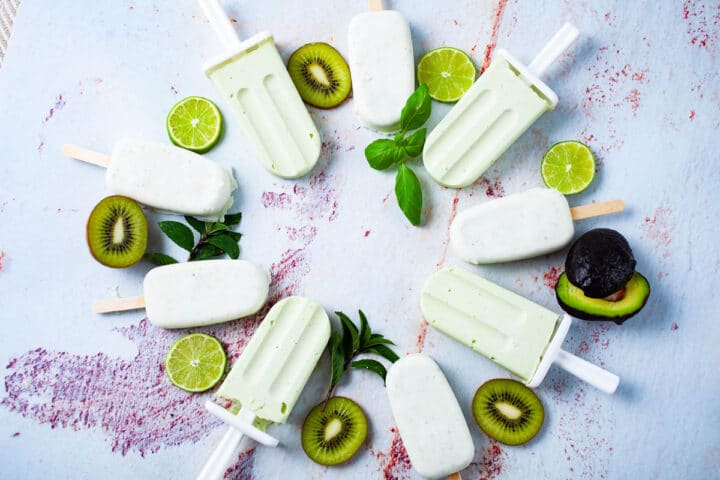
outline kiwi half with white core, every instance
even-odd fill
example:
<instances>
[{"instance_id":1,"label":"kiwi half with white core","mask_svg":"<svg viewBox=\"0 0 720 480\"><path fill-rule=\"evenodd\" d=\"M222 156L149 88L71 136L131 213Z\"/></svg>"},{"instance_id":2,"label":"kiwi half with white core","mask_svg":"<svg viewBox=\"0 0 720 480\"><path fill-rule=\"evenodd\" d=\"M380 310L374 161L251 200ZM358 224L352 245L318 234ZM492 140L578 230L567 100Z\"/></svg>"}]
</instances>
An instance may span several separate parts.
<instances>
[{"instance_id":1,"label":"kiwi half with white core","mask_svg":"<svg viewBox=\"0 0 720 480\"><path fill-rule=\"evenodd\" d=\"M349 94L351 89L351 80L349 68L346 61L336 49L327 43L311 43L302 46L291 55L288 61L288 71L302 99L309 104L321 108L332 108L343 102Z\"/></svg>"},{"instance_id":2,"label":"kiwi half with white core","mask_svg":"<svg viewBox=\"0 0 720 480\"><path fill-rule=\"evenodd\" d=\"M94 208L89 217L86 228L88 245L91 253L98 262L109 267L122 268L130 266L138 262L143 256L147 248L148 230L146 217L140 205L134 200L124 196L117 195L104 198Z\"/></svg>"},{"instance_id":3,"label":"kiwi half with white core","mask_svg":"<svg viewBox=\"0 0 720 480\"><path fill-rule=\"evenodd\" d=\"M532 439L539 432L544 420L544 409L540 400L532 390L518 381L510 379L492 379L479 387L472 401L472 409L473 415L478 425L487 435L496 440L507 445L521 445Z\"/></svg>"},{"instance_id":4,"label":"kiwi half with white core","mask_svg":"<svg viewBox=\"0 0 720 480\"><path fill-rule=\"evenodd\" d=\"M325 403L320 403L312 409L304 421L301 435L302 447L310 459L322 465L330 466L342 463L349 459L356 453L367 437L367 419L360 406L350 399L345 397L332 397Z\"/></svg>"}]
</instances>

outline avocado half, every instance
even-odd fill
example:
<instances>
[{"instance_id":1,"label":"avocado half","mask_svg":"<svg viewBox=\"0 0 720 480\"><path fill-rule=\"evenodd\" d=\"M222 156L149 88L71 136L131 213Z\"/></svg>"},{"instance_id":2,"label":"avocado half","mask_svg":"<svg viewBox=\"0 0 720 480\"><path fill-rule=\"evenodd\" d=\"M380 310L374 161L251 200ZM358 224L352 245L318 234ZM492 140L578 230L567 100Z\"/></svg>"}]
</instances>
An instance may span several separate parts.
<instances>
[{"instance_id":1,"label":"avocado half","mask_svg":"<svg viewBox=\"0 0 720 480\"><path fill-rule=\"evenodd\" d=\"M571 284L565 272L560 276L556 286L556 296L559 304L566 312L575 317L586 320L611 320L618 324L622 324L626 320L636 314L644 307L650 294L650 285L646 278L636 271L624 287L624 297L616 301L585 296L581 289Z\"/></svg>"}]
</instances>

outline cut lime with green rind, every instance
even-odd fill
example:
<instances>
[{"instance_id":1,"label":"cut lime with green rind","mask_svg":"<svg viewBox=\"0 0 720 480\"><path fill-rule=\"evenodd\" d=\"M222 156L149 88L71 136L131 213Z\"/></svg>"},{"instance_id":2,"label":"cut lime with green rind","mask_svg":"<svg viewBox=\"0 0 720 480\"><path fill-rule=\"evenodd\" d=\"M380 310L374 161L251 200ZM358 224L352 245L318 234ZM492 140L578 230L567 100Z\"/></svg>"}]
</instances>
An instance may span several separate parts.
<instances>
[{"instance_id":1,"label":"cut lime with green rind","mask_svg":"<svg viewBox=\"0 0 720 480\"><path fill-rule=\"evenodd\" d=\"M592 182L595 176L596 164L594 155L588 146L578 141L564 141L555 144L544 155L541 166L541 176L546 186L556 189L565 195L577 194L585 190Z\"/></svg>"},{"instance_id":2,"label":"cut lime with green rind","mask_svg":"<svg viewBox=\"0 0 720 480\"><path fill-rule=\"evenodd\" d=\"M172 384L183 390L190 392L202 392L213 388L223 377L227 362L227 357L224 349L218 338L202 333L192 333L178 339L171 345L165 358L165 373Z\"/></svg>"},{"instance_id":3,"label":"cut lime with green rind","mask_svg":"<svg viewBox=\"0 0 720 480\"><path fill-rule=\"evenodd\" d=\"M168 114L166 124L169 137L173 144L197 153L205 153L217 144L221 136L223 124L223 118L219 109L213 102L206 98L197 96L191 96L183 99L174 105Z\"/></svg>"},{"instance_id":4,"label":"cut lime with green rind","mask_svg":"<svg viewBox=\"0 0 720 480\"><path fill-rule=\"evenodd\" d=\"M475 81L476 73L476 68L469 56L464 52L458 49L450 47L440 47L425 54L421 59L418 65L417 72L418 83L427 85L430 97L440 102L456 102L467 92Z\"/></svg>"}]
</instances>

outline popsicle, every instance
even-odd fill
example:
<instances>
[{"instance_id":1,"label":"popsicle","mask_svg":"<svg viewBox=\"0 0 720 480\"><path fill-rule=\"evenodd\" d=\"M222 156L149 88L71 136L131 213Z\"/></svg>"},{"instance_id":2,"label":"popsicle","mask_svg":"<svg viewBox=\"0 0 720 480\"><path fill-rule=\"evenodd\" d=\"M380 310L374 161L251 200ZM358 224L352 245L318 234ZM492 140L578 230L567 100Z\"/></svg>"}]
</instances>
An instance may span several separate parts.
<instances>
[{"instance_id":1,"label":"popsicle","mask_svg":"<svg viewBox=\"0 0 720 480\"><path fill-rule=\"evenodd\" d=\"M268 313L217 392L217 396L239 403L242 407L236 417L215 403L207 400L206 407L231 426L197 478L202 480L222 478L228 464L234 457L235 450L244 433L265 445L276 446L278 442L266 433L258 430L251 423L258 417L276 423L285 423L327 344L330 334L330 322L325 310L317 303L304 297L289 297L277 303Z\"/></svg>"},{"instance_id":2,"label":"popsicle","mask_svg":"<svg viewBox=\"0 0 720 480\"><path fill-rule=\"evenodd\" d=\"M434 180L444 186L459 188L469 185L478 179L511 144L545 112L554 108L559 98L540 78L547 68L577 37L578 29L566 23L527 67L504 50L499 50L493 61L468 91L430 133L425 144L423 153L424 165Z\"/></svg>"},{"instance_id":3,"label":"popsicle","mask_svg":"<svg viewBox=\"0 0 720 480\"><path fill-rule=\"evenodd\" d=\"M585 206L570 208L564 195L554 189L534 188L524 192L510 195L480 204L458 213L450 226L450 244L459 257L470 263L479 264L497 263L530 258L559 250L569 243L574 233L573 220L623 211L624 203L620 200L595 203Z\"/></svg>"},{"instance_id":4,"label":"popsicle","mask_svg":"<svg viewBox=\"0 0 720 480\"><path fill-rule=\"evenodd\" d=\"M348 56L353 88L353 112L369 128L380 131L393 131L399 129L401 111L408 97L413 93L415 86L415 72L412 41L408 22L398 11L382 10L382 0L369 0L370 11L355 15L350 23L348 33Z\"/></svg>"},{"instance_id":5,"label":"popsicle","mask_svg":"<svg viewBox=\"0 0 720 480\"><path fill-rule=\"evenodd\" d=\"M190 151L177 147L139 138L125 137L116 144L111 155L107 155L68 144L64 145L62 151L63 155L107 168L106 175L106 184L113 193L128 196L145 205L167 212L195 216L204 220L212 221L221 220L233 203L232 193L237 185L231 173L209 159Z\"/></svg>"},{"instance_id":6,"label":"popsicle","mask_svg":"<svg viewBox=\"0 0 720 480\"><path fill-rule=\"evenodd\" d=\"M476 275L460 269L449 268L433 273L422 289L420 304L424 317L432 327L490 359L519 377L530 387L539 386L550 367L554 363L606 393L613 394L620 380L617 376L574 355L565 351L561 347L572 321L569 316L558 314Z\"/></svg>"},{"instance_id":7,"label":"popsicle","mask_svg":"<svg viewBox=\"0 0 720 480\"><path fill-rule=\"evenodd\" d=\"M300 177L308 173L314 166L319 158L321 147L320 136L282 61L271 34L267 32L261 32L244 41L240 41L230 21L217 0L199 0L201 7L224 46L225 52L205 64L204 71L215 84L236 116L245 135L252 144L261 163L272 174L287 179Z\"/></svg>"},{"instance_id":8,"label":"popsicle","mask_svg":"<svg viewBox=\"0 0 720 480\"><path fill-rule=\"evenodd\" d=\"M444 477L464 469L471 463L474 455L474 445L466 422L459 404L448 382L438 365L428 356L421 354L411 354L395 362L387 372L386 387L392 411L399 432L413 467L422 477L433 478Z\"/></svg>"},{"instance_id":9,"label":"popsicle","mask_svg":"<svg viewBox=\"0 0 720 480\"><path fill-rule=\"evenodd\" d=\"M270 277L267 271L250 262L242 260L204 260L166 265L154 268L146 274L143 284L144 296L110 299L97 302L92 306L95 313L105 313L145 308L149 321L156 326L164 328L187 328L220 323L248 316L258 312L266 303L269 289Z\"/></svg>"}]
</instances>

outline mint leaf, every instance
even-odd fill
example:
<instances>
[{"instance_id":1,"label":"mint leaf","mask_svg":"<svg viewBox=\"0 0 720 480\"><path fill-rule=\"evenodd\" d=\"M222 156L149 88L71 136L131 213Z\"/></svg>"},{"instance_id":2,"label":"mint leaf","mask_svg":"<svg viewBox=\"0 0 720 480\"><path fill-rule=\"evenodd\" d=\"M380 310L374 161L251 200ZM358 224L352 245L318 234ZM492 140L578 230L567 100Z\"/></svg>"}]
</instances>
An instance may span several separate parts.
<instances>
[{"instance_id":1,"label":"mint leaf","mask_svg":"<svg viewBox=\"0 0 720 480\"><path fill-rule=\"evenodd\" d=\"M207 243L203 243L203 244L196 247L194 251L190 256L189 261L204 260L219 256L223 254L223 250L213 245Z\"/></svg>"},{"instance_id":2,"label":"mint leaf","mask_svg":"<svg viewBox=\"0 0 720 480\"><path fill-rule=\"evenodd\" d=\"M223 235L231 237L235 242L239 242L242 236L243 235L239 232L231 231L227 231L223 232Z\"/></svg>"},{"instance_id":3,"label":"mint leaf","mask_svg":"<svg viewBox=\"0 0 720 480\"><path fill-rule=\"evenodd\" d=\"M345 370L345 359L340 336L336 332L332 332L330 340L331 366L331 385L330 390L332 391L334 387L339 381Z\"/></svg>"},{"instance_id":4,"label":"mint leaf","mask_svg":"<svg viewBox=\"0 0 720 480\"><path fill-rule=\"evenodd\" d=\"M184 216L184 218L198 233L203 234L206 232L206 226L205 222L202 221L190 216Z\"/></svg>"},{"instance_id":5,"label":"mint leaf","mask_svg":"<svg viewBox=\"0 0 720 480\"><path fill-rule=\"evenodd\" d=\"M383 337L383 335L377 334L372 334L370 339L365 345L365 347L368 347L381 344L394 345L396 345L392 341Z\"/></svg>"},{"instance_id":6,"label":"mint leaf","mask_svg":"<svg viewBox=\"0 0 720 480\"><path fill-rule=\"evenodd\" d=\"M375 360L367 359L355 361L350 364L350 368L363 369L369 370L376 373L385 381L386 376L387 372L384 366L379 362Z\"/></svg>"},{"instance_id":7,"label":"mint leaf","mask_svg":"<svg viewBox=\"0 0 720 480\"><path fill-rule=\"evenodd\" d=\"M405 132L419 128L429 119L431 111L431 100L428 91L427 85L421 84L407 100L401 114L401 130Z\"/></svg>"},{"instance_id":8,"label":"mint leaf","mask_svg":"<svg viewBox=\"0 0 720 480\"><path fill-rule=\"evenodd\" d=\"M399 359L399 356L395 352L385 345L375 345L368 348L362 353L372 353L380 356L384 358L393 363Z\"/></svg>"},{"instance_id":9,"label":"mint leaf","mask_svg":"<svg viewBox=\"0 0 720 480\"><path fill-rule=\"evenodd\" d=\"M420 224L421 219L422 199L422 193L419 181L414 172L404 164L400 164L396 177L395 192L398 205L412 225L416 226Z\"/></svg>"},{"instance_id":10,"label":"mint leaf","mask_svg":"<svg viewBox=\"0 0 720 480\"><path fill-rule=\"evenodd\" d=\"M171 264L178 263L178 261L172 257L169 256L162 253L147 253L142 257L146 260L152 263L157 266L161 266Z\"/></svg>"},{"instance_id":11,"label":"mint leaf","mask_svg":"<svg viewBox=\"0 0 720 480\"><path fill-rule=\"evenodd\" d=\"M236 240L234 240L231 236L224 234L213 235L207 238L206 242L211 245L217 247L227 253L230 258L235 259L239 258L239 248Z\"/></svg>"},{"instance_id":12,"label":"mint leaf","mask_svg":"<svg viewBox=\"0 0 720 480\"><path fill-rule=\"evenodd\" d=\"M418 156L422 153L424 144L426 139L427 129L426 127L421 129L417 130L411 135L407 138L404 146L404 150L406 155L413 158Z\"/></svg>"},{"instance_id":13,"label":"mint leaf","mask_svg":"<svg viewBox=\"0 0 720 480\"><path fill-rule=\"evenodd\" d=\"M231 214L227 214L225 215L223 223L228 226L231 227L238 225L241 221L242 217L242 213L238 212L239 213Z\"/></svg>"},{"instance_id":14,"label":"mint leaf","mask_svg":"<svg viewBox=\"0 0 720 480\"><path fill-rule=\"evenodd\" d=\"M372 333L369 326L367 319L363 311L359 309L360 325L360 329L359 333L360 339L360 344L362 348L367 345L371 338Z\"/></svg>"},{"instance_id":15,"label":"mint leaf","mask_svg":"<svg viewBox=\"0 0 720 480\"><path fill-rule=\"evenodd\" d=\"M349 360L353 353L359 349L360 344L358 330L356 326L349 317L342 312L335 312L341 320L342 328L343 332L344 348L346 360Z\"/></svg>"},{"instance_id":16,"label":"mint leaf","mask_svg":"<svg viewBox=\"0 0 720 480\"><path fill-rule=\"evenodd\" d=\"M194 242L194 237L192 231L185 225L181 223L173 221L164 221L157 224L163 232L175 243L182 248L190 252L193 250Z\"/></svg>"},{"instance_id":17,"label":"mint leaf","mask_svg":"<svg viewBox=\"0 0 720 480\"><path fill-rule=\"evenodd\" d=\"M369 144L365 150L365 156L370 166L374 169L379 170L383 170L389 167L394 163L401 161L404 156L404 152L403 148L396 145L395 141L388 139L379 139Z\"/></svg>"}]
</instances>

